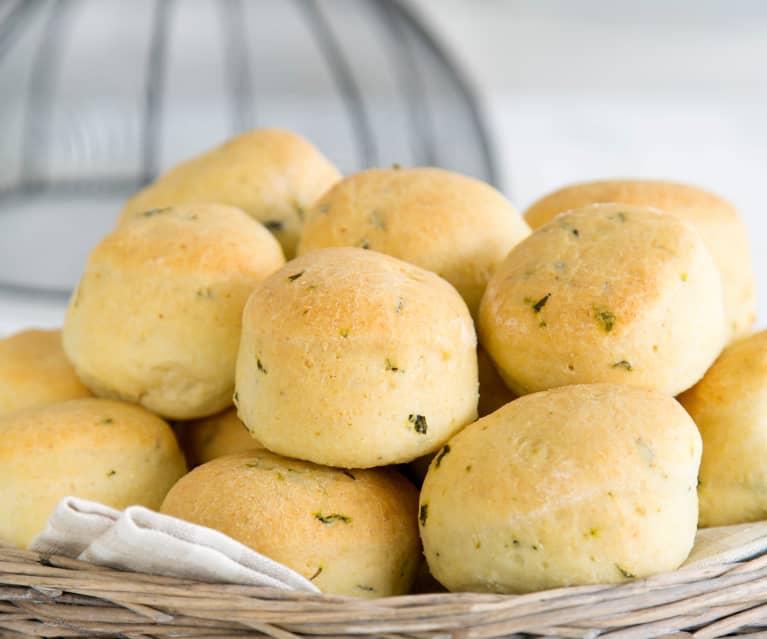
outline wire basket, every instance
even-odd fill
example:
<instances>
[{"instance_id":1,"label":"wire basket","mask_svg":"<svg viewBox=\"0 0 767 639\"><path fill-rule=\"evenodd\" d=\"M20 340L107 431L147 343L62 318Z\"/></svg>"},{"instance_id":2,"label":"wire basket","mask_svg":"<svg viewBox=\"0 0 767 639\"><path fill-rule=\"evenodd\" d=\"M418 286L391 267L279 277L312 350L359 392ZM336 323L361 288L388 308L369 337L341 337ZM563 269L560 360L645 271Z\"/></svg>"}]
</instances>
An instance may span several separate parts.
<instances>
[{"instance_id":1,"label":"wire basket","mask_svg":"<svg viewBox=\"0 0 767 639\"><path fill-rule=\"evenodd\" d=\"M62 308L79 276L88 251L112 227L123 201L166 169L245 130L258 127L288 128L310 139L345 173L392 164L441 166L497 184L497 173L484 120L469 83L444 49L407 5L392 0L134 0L0 0L0 191L0 295L48 301Z\"/></svg>"},{"instance_id":2,"label":"wire basket","mask_svg":"<svg viewBox=\"0 0 767 639\"><path fill-rule=\"evenodd\" d=\"M620 585L572 587L518 596L462 593L414 595L368 600L246 586L206 583L118 571L65 558L41 555L30 551L1 548L0 553L0 629L3 637L270 637L277 639L320 636L342 638L384 637L390 639L498 639L502 637L576 637L622 639L745 636L755 639L767 636L767 553L742 561L722 561L698 568L692 567Z\"/></svg>"}]
</instances>

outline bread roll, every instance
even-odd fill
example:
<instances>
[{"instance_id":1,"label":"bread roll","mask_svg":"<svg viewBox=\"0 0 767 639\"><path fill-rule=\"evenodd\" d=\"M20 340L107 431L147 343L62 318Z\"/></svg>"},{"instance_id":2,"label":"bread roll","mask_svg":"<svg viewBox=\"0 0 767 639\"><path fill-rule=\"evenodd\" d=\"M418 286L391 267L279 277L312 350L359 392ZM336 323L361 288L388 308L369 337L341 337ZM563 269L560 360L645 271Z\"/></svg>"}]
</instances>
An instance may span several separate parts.
<instances>
[{"instance_id":1,"label":"bread roll","mask_svg":"<svg viewBox=\"0 0 767 639\"><path fill-rule=\"evenodd\" d=\"M656 392L618 385L597 384L564 387L520 398L464 429L437 454L428 471L420 497L419 520L425 555L432 573L448 590L520 593L570 585L616 583L677 568L686 558L694 542L698 511L695 487L701 455L701 440L694 423L675 400Z\"/></svg>"},{"instance_id":2,"label":"bread roll","mask_svg":"<svg viewBox=\"0 0 767 639\"><path fill-rule=\"evenodd\" d=\"M437 448L464 425L477 419L477 385L476 334L466 305L451 285L432 273L380 253L354 248L321 249L292 261L258 286L246 304L236 375L236 401L242 421L267 449L288 456L339 467L372 467L410 461Z\"/></svg>"},{"instance_id":3,"label":"bread roll","mask_svg":"<svg viewBox=\"0 0 767 639\"><path fill-rule=\"evenodd\" d=\"M159 507L166 493L186 470L184 459L168 424L140 407L116 401L89 398L68 401L39 408L31 408L0 417L0 544L26 547L43 528L48 517L62 497L71 496L94 500L119 509L138 504L154 509Z\"/></svg>"},{"instance_id":4,"label":"bread roll","mask_svg":"<svg viewBox=\"0 0 767 639\"><path fill-rule=\"evenodd\" d=\"M417 527L417 491L407 480L391 469L344 471L281 457L262 449L219 458L197 468L180 480L169 492L162 506L163 513L218 530L259 552L293 569L309 579L323 592L367 598L404 594L412 585L420 559L420 546Z\"/></svg>"},{"instance_id":5,"label":"bread roll","mask_svg":"<svg viewBox=\"0 0 767 639\"><path fill-rule=\"evenodd\" d=\"M218 457L264 447L250 433L237 416L236 408L230 408L223 412L203 419L186 422L177 422L176 431L190 467L205 463Z\"/></svg>"},{"instance_id":6,"label":"bread roll","mask_svg":"<svg viewBox=\"0 0 767 639\"><path fill-rule=\"evenodd\" d=\"M393 256L437 273L453 285L463 297L471 312L475 314L488 279L513 246L529 234L530 230L513 206L496 190L479 180L437 168L416 168L412 169L372 169L347 177L333 187L310 209L299 246L299 255L320 248L350 246L372 249Z\"/></svg>"},{"instance_id":7,"label":"bread roll","mask_svg":"<svg viewBox=\"0 0 767 639\"><path fill-rule=\"evenodd\" d=\"M486 351L481 346L477 348L478 364L479 391L478 414L480 418L488 415L516 398L514 394L505 384Z\"/></svg>"},{"instance_id":8,"label":"bread roll","mask_svg":"<svg viewBox=\"0 0 767 639\"><path fill-rule=\"evenodd\" d=\"M181 164L162 175L153 183L132 197L126 204L120 216L121 223L150 209L195 202L217 202L241 208L271 231L279 241L286 255L292 258L299 237L305 210L328 188L342 176L325 156L304 138L292 132L276 129L257 129L242 134L211 150Z\"/></svg>"},{"instance_id":9,"label":"bread roll","mask_svg":"<svg viewBox=\"0 0 767 639\"><path fill-rule=\"evenodd\" d=\"M667 181L635 180L607 180L572 185L559 190L535 202L525 213L525 218L533 229L540 227L561 212L583 207L593 203L618 202L634 205L655 207L692 223L699 232L721 273L725 303L725 313L730 339L747 334L756 319L754 276L746 227L737 210L726 200L696 187Z\"/></svg>"},{"instance_id":10,"label":"bread roll","mask_svg":"<svg viewBox=\"0 0 767 639\"><path fill-rule=\"evenodd\" d=\"M480 338L508 386L518 395L570 384L603 382L627 384L675 395L696 383L721 351L726 336L719 272L699 235L690 224L672 216L634 205L593 205L564 214L534 232L511 252L489 283L480 308L479 323Z\"/></svg>"},{"instance_id":11,"label":"bread roll","mask_svg":"<svg viewBox=\"0 0 767 639\"><path fill-rule=\"evenodd\" d=\"M277 241L259 224L236 208L211 204L192 204L151 211L125 224L101 241L91 254L83 276L69 304L63 335L64 348L82 380L95 394L139 403L158 414L174 420L209 416L232 405L235 363L241 327L242 308L255 285L285 262Z\"/></svg>"},{"instance_id":12,"label":"bread roll","mask_svg":"<svg viewBox=\"0 0 767 639\"><path fill-rule=\"evenodd\" d=\"M698 384L680 396L679 400L695 421L702 435L704 450L699 479L700 526L720 526L767 519L767 469L764 460L767 455L767 331L734 342L726 349Z\"/></svg>"},{"instance_id":13,"label":"bread roll","mask_svg":"<svg viewBox=\"0 0 767 639\"><path fill-rule=\"evenodd\" d=\"M62 401L90 396L89 392L76 375L72 366L65 356L61 343L61 335L59 330L44 330L28 329L0 340L0 415L26 408L37 407Z\"/></svg>"}]
</instances>

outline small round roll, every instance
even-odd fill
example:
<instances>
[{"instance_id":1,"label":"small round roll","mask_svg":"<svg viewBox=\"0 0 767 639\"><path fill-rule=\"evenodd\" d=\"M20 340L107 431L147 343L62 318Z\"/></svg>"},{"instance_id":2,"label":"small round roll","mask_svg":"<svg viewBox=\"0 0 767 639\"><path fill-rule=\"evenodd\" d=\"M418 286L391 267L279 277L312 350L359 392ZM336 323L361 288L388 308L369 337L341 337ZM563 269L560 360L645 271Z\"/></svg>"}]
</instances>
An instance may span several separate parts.
<instances>
[{"instance_id":1,"label":"small round roll","mask_svg":"<svg viewBox=\"0 0 767 639\"><path fill-rule=\"evenodd\" d=\"M237 416L236 408L231 408L223 412L203 419L186 422L177 422L176 432L190 468L199 465L219 457L250 450L263 448L259 441L254 438Z\"/></svg>"},{"instance_id":2,"label":"small round roll","mask_svg":"<svg viewBox=\"0 0 767 639\"><path fill-rule=\"evenodd\" d=\"M63 331L64 348L82 380L94 394L139 403L153 412L171 419L190 419L211 415L231 405L243 306L254 286L285 262L279 245L266 229L237 208L213 204L195 204L148 211L103 239L90 255L84 274L70 302Z\"/></svg>"},{"instance_id":3,"label":"small round roll","mask_svg":"<svg viewBox=\"0 0 767 639\"><path fill-rule=\"evenodd\" d=\"M704 447L698 492L700 500L700 526L721 526L767 519L767 469L764 460L767 455L767 331L733 342L721 355L698 384L680 396L679 400L697 424L702 436Z\"/></svg>"},{"instance_id":4,"label":"small round roll","mask_svg":"<svg viewBox=\"0 0 767 639\"><path fill-rule=\"evenodd\" d=\"M698 381L723 348L726 336L720 275L700 236L690 224L672 216L634 205L593 205L558 216L512 250L489 283L478 314L480 338L508 386L519 395L570 384L607 382L632 385L676 395Z\"/></svg>"},{"instance_id":5,"label":"small round roll","mask_svg":"<svg viewBox=\"0 0 767 639\"><path fill-rule=\"evenodd\" d=\"M411 169L371 169L348 177L336 184L310 209L298 249L299 254L326 247L353 246L375 250L401 259L436 273L452 284L464 298L471 312L475 314L488 279L512 247L530 233L528 226L506 198L486 183L463 175L436 168L415 168Z\"/></svg>"},{"instance_id":6,"label":"small round roll","mask_svg":"<svg viewBox=\"0 0 767 639\"><path fill-rule=\"evenodd\" d=\"M195 202L215 202L231 205L242 209L272 232L288 257L293 257L299 237L305 212L314 201L341 177L339 171L320 151L304 138L292 132L278 129L257 129L242 134L211 150L181 164L162 175L153 183L135 195L127 202L120 215L119 224L150 209Z\"/></svg>"},{"instance_id":7,"label":"small round roll","mask_svg":"<svg viewBox=\"0 0 767 639\"><path fill-rule=\"evenodd\" d=\"M245 307L236 378L239 417L266 448L280 454L332 466L358 468L403 463L433 451L477 415L477 367L475 330L465 303L452 286L432 273L380 253L353 248L336 248L316 251L291 261L256 288Z\"/></svg>"},{"instance_id":8,"label":"small round roll","mask_svg":"<svg viewBox=\"0 0 767 639\"><path fill-rule=\"evenodd\" d=\"M38 407L58 402L91 396L89 390L82 384L64 353L61 342L60 330L44 330L28 329L0 340L0 415L27 408Z\"/></svg>"},{"instance_id":9,"label":"small round roll","mask_svg":"<svg viewBox=\"0 0 767 639\"><path fill-rule=\"evenodd\" d=\"M572 585L613 583L675 569L687 558L694 541L698 511L695 487L701 455L701 439L693 421L675 400L659 393L620 385L597 384L565 387L521 397L461 431L434 458L422 487L419 511L420 529L427 561L433 576L451 591L519 593Z\"/></svg>"},{"instance_id":10,"label":"small round roll","mask_svg":"<svg viewBox=\"0 0 767 639\"><path fill-rule=\"evenodd\" d=\"M515 399L516 395L507 387L486 351L481 346L477 348L478 364L479 391L478 412L479 417L485 417L499 408Z\"/></svg>"},{"instance_id":11,"label":"small round roll","mask_svg":"<svg viewBox=\"0 0 767 639\"><path fill-rule=\"evenodd\" d=\"M0 418L0 544L26 547L43 528L48 517L62 497L71 496L94 500L121 510L135 504L157 510L170 487L186 472L185 461L171 429L167 423L140 407L112 400L87 398L18 411Z\"/></svg>"},{"instance_id":12,"label":"small round roll","mask_svg":"<svg viewBox=\"0 0 767 639\"><path fill-rule=\"evenodd\" d=\"M730 339L748 334L756 318L754 276L747 231L744 221L732 204L713 194L694 186L659 180L616 179L570 185L540 199L525 212L525 218L533 229L540 227L562 212L596 203L617 202L633 205L654 207L691 222L699 232L721 273L725 302L725 313Z\"/></svg>"},{"instance_id":13,"label":"small round roll","mask_svg":"<svg viewBox=\"0 0 767 639\"><path fill-rule=\"evenodd\" d=\"M259 552L291 568L313 582L322 592L366 598L380 597L407 593L413 583L421 556L417 525L417 492L413 485L393 470L385 469L345 471L281 457L263 449L219 458L200 466L184 477L170 490L162 506L163 513L218 530Z\"/></svg>"}]
</instances>

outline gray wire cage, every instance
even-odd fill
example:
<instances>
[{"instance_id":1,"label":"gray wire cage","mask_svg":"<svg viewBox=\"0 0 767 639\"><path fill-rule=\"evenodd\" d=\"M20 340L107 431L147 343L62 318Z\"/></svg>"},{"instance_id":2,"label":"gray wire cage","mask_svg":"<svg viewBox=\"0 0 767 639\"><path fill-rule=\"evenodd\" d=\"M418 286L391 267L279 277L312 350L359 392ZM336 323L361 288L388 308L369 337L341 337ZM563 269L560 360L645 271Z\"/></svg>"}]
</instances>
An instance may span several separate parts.
<instances>
[{"instance_id":1,"label":"gray wire cage","mask_svg":"<svg viewBox=\"0 0 767 639\"><path fill-rule=\"evenodd\" d=\"M497 184L497 174L487 129L469 82L409 6L395 0L68 0L4 0L0 8L0 295L35 296L63 302L75 283L88 250L109 229L122 202L161 171L241 131L260 126L291 128L311 139L345 172L392 164L442 166Z\"/></svg>"}]
</instances>

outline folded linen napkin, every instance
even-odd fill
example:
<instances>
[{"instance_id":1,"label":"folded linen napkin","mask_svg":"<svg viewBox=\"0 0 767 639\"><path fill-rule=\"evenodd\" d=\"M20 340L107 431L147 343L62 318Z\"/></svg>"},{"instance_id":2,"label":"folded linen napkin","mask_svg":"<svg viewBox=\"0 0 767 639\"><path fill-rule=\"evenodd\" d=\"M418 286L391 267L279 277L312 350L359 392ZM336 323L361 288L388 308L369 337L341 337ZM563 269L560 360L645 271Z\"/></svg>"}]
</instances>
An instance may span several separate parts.
<instances>
[{"instance_id":1,"label":"folded linen napkin","mask_svg":"<svg viewBox=\"0 0 767 639\"><path fill-rule=\"evenodd\" d=\"M121 512L98 503L73 497L64 497L48 519L45 529L31 542L30 549L38 552L61 555L115 568L160 575L172 576L210 582L232 583L316 592L320 592L311 582L292 570L254 551L220 532L155 512L140 506L132 506Z\"/></svg>"}]
</instances>

